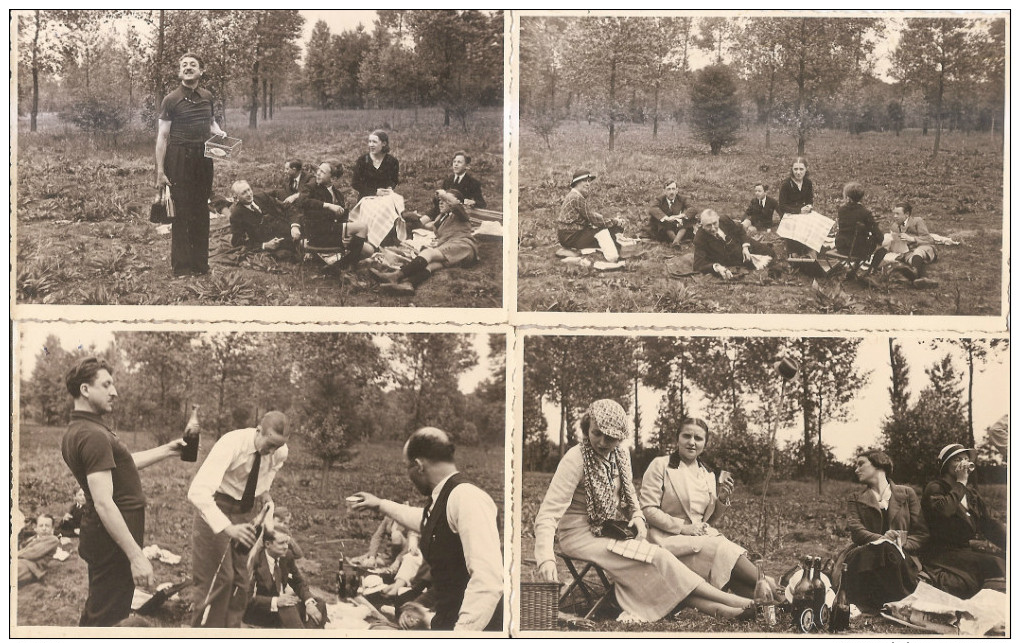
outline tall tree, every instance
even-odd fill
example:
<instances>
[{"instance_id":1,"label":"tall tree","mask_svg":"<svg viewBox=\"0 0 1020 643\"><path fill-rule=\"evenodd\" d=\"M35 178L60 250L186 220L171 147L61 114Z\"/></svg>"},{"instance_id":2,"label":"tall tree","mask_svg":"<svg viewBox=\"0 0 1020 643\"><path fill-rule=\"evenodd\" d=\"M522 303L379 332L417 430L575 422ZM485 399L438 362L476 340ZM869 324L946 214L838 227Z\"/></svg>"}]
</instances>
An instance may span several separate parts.
<instances>
[{"instance_id":1,"label":"tall tree","mask_svg":"<svg viewBox=\"0 0 1020 643\"><path fill-rule=\"evenodd\" d=\"M686 71L686 49L681 54L677 54L678 45L686 48L693 18L686 17L658 17L650 20L647 31L646 46L641 49L646 55L644 66L646 83L651 87L652 103L653 138L657 138L659 127L661 94L668 85L677 83Z\"/></svg>"},{"instance_id":2,"label":"tall tree","mask_svg":"<svg viewBox=\"0 0 1020 643\"><path fill-rule=\"evenodd\" d=\"M249 129L256 129L258 125L259 97L260 83L263 73L263 66L276 57L281 50L293 52L293 48L289 46L299 37L304 21L298 10L266 10L235 10L230 13L233 24L243 27L238 42L243 45L239 53L240 65L248 70L250 80L249 107Z\"/></svg>"},{"instance_id":3,"label":"tall tree","mask_svg":"<svg viewBox=\"0 0 1020 643\"><path fill-rule=\"evenodd\" d=\"M411 333L395 339L391 351L394 359L402 365L402 374L397 381L411 394L410 417L413 424L409 429L425 426L439 426L456 433L461 419L458 411L463 399L458 387L458 379L462 373L477 364L478 358L467 336L450 333Z\"/></svg>"},{"instance_id":4,"label":"tall tree","mask_svg":"<svg viewBox=\"0 0 1020 643\"><path fill-rule=\"evenodd\" d=\"M35 10L29 15L18 15L19 37L19 50L21 61L26 64L30 72L32 80L30 118L30 132L37 132L37 121L39 109L39 92L40 74L52 72L55 68L56 60L54 49L54 41L48 28L51 20L51 11Z\"/></svg>"},{"instance_id":5,"label":"tall tree","mask_svg":"<svg viewBox=\"0 0 1020 643\"><path fill-rule=\"evenodd\" d=\"M724 53L727 48L727 41L735 30L735 24L732 19L725 17L703 17L698 20L698 34L695 38L694 43L698 48L714 54L713 60L714 64L722 64Z\"/></svg>"},{"instance_id":6,"label":"tall tree","mask_svg":"<svg viewBox=\"0 0 1020 643\"><path fill-rule=\"evenodd\" d=\"M892 415L893 422L902 419L907 413L909 406L909 366L901 347L890 337L888 341L891 372L891 377L889 390Z\"/></svg>"},{"instance_id":7,"label":"tall tree","mask_svg":"<svg viewBox=\"0 0 1020 643\"><path fill-rule=\"evenodd\" d=\"M785 45L782 18L766 17L752 17L745 20L743 27L734 36L737 43L735 48L736 66L747 83L755 102L759 107L759 120L765 125L765 137L764 146L767 151L770 147L771 131L774 112L781 89L781 78L782 52Z\"/></svg>"},{"instance_id":8,"label":"tall tree","mask_svg":"<svg viewBox=\"0 0 1020 643\"><path fill-rule=\"evenodd\" d=\"M700 69L695 74L691 90L691 125L698 138L709 145L712 155L718 155L724 147L736 142L740 124L740 104L737 94L736 75L730 67L716 64Z\"/></svg>"},{"instance_id":9,"label":"tall tree","mask_svg":"<svg viewBox=\"0 0 1020 643\"><path fill-rule=\"evenodd\" d=\"M959 348L963 353L964 359L967 369L966 403L967 411L967 434L964 446L976 447L976 441L973 417L973 392L975 371L983 371L990 357L1002 349L1008 349L1008 340L998 339L990 339L986 340L968 338L950 339L946 338L934 341L933 345L945 344Z\"/></svg>"},{"instance_id":10,"label":"tall tree","mask_svg":"<svg viewBox=\"0 0 1020 643\"><path fill-rule=\"evenodd\" d=\"M332 86L330 72L331 33L328 24L322 20L318 20L314 26L308 41L305 46L305 62L304 66L305 86L310 95L309 97L314 105L321 109L329 107L332 95Z\"/></svg>"},{"instance_id":11,"label":"tall tree","mask_svg":"<svg viewBox=\"0 0 1020 643\"><path fill-rule=\"evenodd\" d=\"M956 18L908 18L899 43L893 54L893 64L902 78L923 88L925 96L935 116L936 129L932 155L936 157L939 151L944 118L943 104L948 84L969 81L975 72L976 45L973 20Z\"/></svg>"},{"instance_id":12,"label":"tall tree","mask_svg":"<svg viewBox=\"0 0 1020 643\"><path fill-rule=\"evenodd\" d=\"M258 359L255 352L257 345L255 336L251 333L228 332L230 333L209 333L202 336L202 349L206 356L210 377L215 393L215 408L214 423L217 439L226 431L239 427L232 426L233 410L250 401L243 386L252 380L254 363Z\"/></svg>"}]
</instances>

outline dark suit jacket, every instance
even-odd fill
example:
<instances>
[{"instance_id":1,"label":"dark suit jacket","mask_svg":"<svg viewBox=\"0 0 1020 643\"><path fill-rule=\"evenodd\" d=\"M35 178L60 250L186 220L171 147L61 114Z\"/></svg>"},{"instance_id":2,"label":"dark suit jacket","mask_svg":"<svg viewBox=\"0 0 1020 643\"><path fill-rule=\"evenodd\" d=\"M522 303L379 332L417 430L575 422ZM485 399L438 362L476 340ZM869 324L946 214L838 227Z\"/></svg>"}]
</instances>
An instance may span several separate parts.
<instances>
[{"instance_id":1,"label":"dark suit jacket","mask_svg":"<svg viewBox=\"0 0 1020 643\"><path fill-rule=\"evenodd\" d=\"M774 215L778 207L778 201L772 197L766 196L764 208L758 199L752 199L745 212L744 219L750 219L755 227L760 229L771 227Z\"/></svg>"},{"instance_id":2,"label":"dark suit jacket","mask_svg":"<svg viewBox=\"0 0 1020 643\"><path fill-rule=\"evenodd\" d=\"M813 183L806 175L802 182L802 187L798 189L792 178L788 177L781 183L778 200L780 214L800 214L802 209L806 205L813 205L814 196L813 191Z\"/></svg>"},{"instance_id":3,"label":"dark suit jacket","mask_svg":"<svg viewBox=\"0 0 1020 643\"><path fill-rule=\"evenodd\" d=\"M236 203L230 208L231 245L235 247L243 246L252 251L261 251L261 244L277 237L282 237L285 241L281 248L289 248L291 244L290 227L291 219L282 213L275 199L264 193L254 195L254 202L261 210L261 214L245 204Z\"/></svg>"},{"instance_id":4,"label":"dark suit jacket","mask_svg":"<svg viewBox=\"0 0 1020 643\"><path fill-rule=\"evenodd\" d=\"M299 193L308 185L316 183L314 173L310 173L302 170L297 179L298 185L296 190L294 186L294 180L289 178L282 179L278 188L273 192L273 196L281 201L292 194Z\"/></svg>"},{"instance_id":5,"label":"dark suit jacket","mask_svg":"<svg viewBox=\"0 0 1020 643\"><path fill-rule=\"evenodd\" d=\"M457 189L463 196L465 200L471 199L475 201L474 207L479 208L486 208L486 203L482 194L480 181L469 173L465 173L459 185L454 185L454 177L452 174L444 179L441 186L443 190Z\"/></svg>"},{"instance_id":6,"label":"dark suit jacket","mask_svg":"<svg viewBox=\"0 0 1020 643\"><path fill-rule=\"evenodd\" d=\"M956 482L948 482L940 478L927 483L922 496L922 508L926 522L930 531L929 548L934 550L968 547L970 540L977 539L981 535L991 542L1002 548L1006 548L1006 532L1003 524L992 518L976 487ZM960 501L967 496L968 508L964 508Z\"/></svg>"},{"instance_id":7,"label":"dark suit jacket","mask_svg":"<svg viewBox=\"0 0 1020 643\"><path fill-rule=\"evenodd\" d=\"M694 236L694 258L693 269L698 272L713 273L713 265L717 263L726 266L738 266L743 264L743 244L748 241L743 227L725 215L719 214L719 221L720 229L726 237L724 241L706 231L703 227Z\"/></svg>"},{"instance_id":8,"label":"dark suit jacket","mask_svg":"<svg viewBox=\"0 0 1020 643\"><path fill-rule=\"evenodd\" d=\"M872 213L865 207L859 203L848 203L839 209L837 217L838 227L835 243L836 250L851 257L864 258L869 256L881 245L884 235Z\"/></svg>"},{"instance_id":9,"label":"dark suit jacket","mask_svg":"<svg viewBox=\"0 0 1020 643\"><path fill-rule=\"evenodd\" d=\"M270 567L264 552L259 554L253 577L252 594L248 602L243 621L248 624L265 627L280 627L279 613L270 611L272 598L280 596L273 578L273 571ZM284 555L279 560L281 568L282 584L283 589L290 587L303 603L312 597L311 591L290 555Z\"/></svg>"},{"instance_id":10,"label":"dark suit jacket","mask_svg":"<svg viewBox=\"0 0 1020 643\"><path fill-rule=\"evenodd\" d=\"M866 489L848 500L848 525L853 543L857 545L863 545L879 539L889 529L909 532L904 550L913 553L921 549L928 540L928 530L922 515L920 502L914 490L907 486L892 484L888 509L888 527L884 530L881 510L873 493Z\"/></svg>"},{"instance_id":11,"label":"dark suit jacket","mask_svg":"<svg viewBox=\"0 0 1020 643\"><path fill-rule=\"evenodd\" d=\"M302 235L311 245L321 247L333 247L341 245L342 223L348 219L348 213L336 214L323 207L325 203L344 205L344 197L343 192L334 188L332 196L327 186L311 183L302 191L300 196L295 203L299 211L298 221L301 225Z\"/></svg>"}]
</instances>

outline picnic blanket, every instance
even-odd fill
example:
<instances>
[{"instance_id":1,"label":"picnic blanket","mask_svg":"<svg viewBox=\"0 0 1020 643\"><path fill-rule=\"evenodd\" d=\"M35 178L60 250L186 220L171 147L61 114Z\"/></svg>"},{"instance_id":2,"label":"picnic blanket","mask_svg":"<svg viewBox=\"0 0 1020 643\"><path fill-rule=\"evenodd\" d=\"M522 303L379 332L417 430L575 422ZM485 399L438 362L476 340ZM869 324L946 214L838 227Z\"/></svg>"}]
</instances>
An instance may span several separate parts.
<instances>
[{"instance_id":1,"label":"picnic blanket","mask_svg":"<svg viewBox=\"0 0 1020 643\"><path fill-rule=\"evenodd\" d=\"M398 240L402 242L407 238L406 224L401 216L405 208L403 196L394 193L384 196L371 196L361 199L350 212L349 219L353 222L362 222L366 224L368 231L368 242L379 248L383 241L396 226Z\"/></svg>"},{"instance_id":2,"label":"picnic blanket","mask_svg":"<svg viewBox=\"0 0 1020 643\"><path fill-rule=\"evenodd\" d=\"M820 252L835 222L831 219L817 212L812 212L807 214L785 215L776 230L776 234L780 237L798 242L810 248L816 252Z\"/></svg>"},{"instance_id":3,"label":"picnic blanket","mask_svg":"<svg viewBox=\"0 0 1020 643\"><path fill-rule=\"evenodd\" d=\"M960 636L981 636L1004 628L1009 600L1004 593L989 589L982 590L970 599L961 599L922 582L917 587L913 593L899 601L888 603L883 607L882 614L885 618L911 627L941 634L950 634Z\"/></svg>"}]
</instances>

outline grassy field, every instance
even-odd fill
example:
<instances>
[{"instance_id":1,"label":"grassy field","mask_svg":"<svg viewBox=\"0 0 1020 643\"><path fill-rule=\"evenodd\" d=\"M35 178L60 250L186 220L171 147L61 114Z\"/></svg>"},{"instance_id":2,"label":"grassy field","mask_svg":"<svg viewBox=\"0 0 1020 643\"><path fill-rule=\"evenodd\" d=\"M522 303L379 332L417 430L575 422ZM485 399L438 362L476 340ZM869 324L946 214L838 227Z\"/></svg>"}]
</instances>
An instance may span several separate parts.
<instances>
[{"instance_id":1,"label":"grassy field","mask_svg":"<svg viewBox=\"0 0 1020 643\"><path fill-rule=\"evenodd\" d=\"M599 273L590 268L562 264L556 259L556 217L574 169L586 168L599 174L591 200L600 214L623 217L628 223L625 236L647 236L646 211L667 177L676 177L696 212L708 208L740 218L752 196L753 182L767 181L772 196L778 196L778 185L787 175L796 150L791 138L774 133L770 151L763 151L763 133L759 130L744 132L742 141L713 158L705 145L693 141L685 128L669 124L653 140L650 125L627 125L617 138L615 153L608 153L606 128L596 123L566 121L551 138L552 150L524 121L522 125L519 180L519 311L623 312L919 314L928 315L1000 315L1003 207L1003 160L1000 139L990 140L987 134L945 133L939 158L931 160L932 136L922 137L920 131L905 131L902 136L873 132L854 137L844 132L820 131L808 144L809 174L814 182L816 210L834 218L841 202L842 186L851 179L861 182L867 191L864 203L877 216L884 231L890 229L893 202L908 198L933 232L961 241L961 246L937 248L941 257L928 273L941 284L937 290L919 291L885 276L876 277L877 289L836 278L820 281L820 292L811 287L812 277L790 269L783 256L767 274L752 274L739 282L724 283L713 276L670 279L664 263L680 253L661 243L642 243L643 257L628 260L623 272Z\"/></svg>"},{"instance_id":2,"label":"grassy field","mask_svg":"<svg viewBox=\"0 0 1020 643\"><path fill-rule=\"evenodd\" d=\"M50 114L41 115L38 133L28 133L27 119L19 119L17 179L17 299L20 303L187 305L270 305L502 307L502 244L489 241L480 243L480 262L472 268L443 271L422 286L415 297L396 297L380 291L364 266L340 278L323 276L312 266L301 278L294 264L260 260L229 266L211 259L212 273L199 278L172 279L169 264L170 235L160 235L147 218L154 193L153 133L137 130L121 134L117 140L93 140ZM253 132L247 129L247 117L239 111L230 111L225 129L229 134L243 139L243 151L237 159L216 163L213 196L228 197L234 180L247 179L257 191L277 188L285 160L296 157L308 164L340 160L348 170L357 156L366 153L365 141L370 130L381 127L390 132L392 152L401 164L400 190L409 209L425 210L442 178L449 173L453 151L464 148L473 156L472 171L482 182L491 208L502 210L503 176L502 109L481 110L469 119L466 132L458 125L443 128L440 110L400 110L320 111L288 107ZM213 219L212 252L227 244L227 220Z\"/></svg>"},{"instance_id":3,"label":"grassy field","mask_svg":"<svg viewBox=\"0 0 1020 643\"><path fill-rule=\"evenodd\" d=\"M346 511L344 497L359 490L423 506L423 500L410 483L400 454L402 443L361 444L357 457L333 471L323 485L319 463L297 435L292 438L290 456L271 490L275 501L292 509L292 533L306 555L298 563L315 592L331 603L337 556L341 551L348 557L363 553L380 518ZM214 440L208 434L203 440L198 465L169 459L140 472L147 499L145 545L156 544L182 556L180 564L173 566L153 561L157 583L190 579L191 557L190 535L195 512L186 499L187 488ZM61 458L59 446L64 427L24 426L20 426L20 471L15 482L20 496L19 508L29 519L41 511L63 515L76 486ZM72 557L63 562L51 561L47 575L39 582L18 590L17 624L21 626L42 625L75 626L87 594L87 566L77 555L77 542L71 542ZM503 536L504 456L502 445L495 445L486 452L476 447L458 447L458 464L461 470L494 498L499 509L499 527ZM182 627L190 621L186 600L170 602L151 621L158 627ZM126 434L123 438L133 452L153 446L147 434Z\"/></svg>"},{"instance_id":4,"label":"grassy field","mask_svg":"<svg viewBox=\"0 0 1020 643\"><path fill-rule=\"evenodd\" d=\"M769 490L770 522L768 551L764 553L766 573L778 578L803 555L833 557L851 542L846 517L846 499L860 489L860 485L844 482L825 482L825 495L818 496L816 482L781 481L771 485ZM686 608L677 616L652 624L626 624L617 622L614 614L606 614L594 624L595 629L602 631L750 632L761 632L757 624L722 621ZM751 555L762 554L756 537L761 489L754 486L743 488L738 486L729 509L715 526L729 538L745 547ZM522 528L522 582L536 580L534 557L534 519L552 476L548 473L525 472L523 477ZM916 635L918 631L906 628L881 618L862 616L851 622L850 635ZM985 485L981 491L1000 519L1005 519L1007 499L1005 485ZM569 579L569 573L559 560L559 580ZM771 633L788 635L787 621ZM568 621L560 621L560 628L566 630L575 628Z\"/></svg>"}]
</instances>

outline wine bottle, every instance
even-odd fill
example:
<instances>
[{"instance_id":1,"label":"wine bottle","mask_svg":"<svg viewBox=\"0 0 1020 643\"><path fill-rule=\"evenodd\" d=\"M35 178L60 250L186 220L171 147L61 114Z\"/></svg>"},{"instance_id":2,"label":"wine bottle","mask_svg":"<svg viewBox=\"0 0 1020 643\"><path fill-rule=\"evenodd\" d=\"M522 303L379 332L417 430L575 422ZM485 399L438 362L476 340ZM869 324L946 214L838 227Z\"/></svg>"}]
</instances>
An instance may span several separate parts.
<instances>
[{"instance_id":1,"label":"wine bottle","mask_svg":"<svg viewBox=\"0 0 1020 643\"><path fill-rule=\"evenodd\" d=\"M342 599L347 597L347 586L345 574L345 561L343 553L341 552L338 557L338 569L336 575L336 591L338 598Z\"/></svg>"},{"instance_id":2,"label":"wine bottle","mask_svg":"<svg viewBox=\"0 0 1020 643\"><path fill-rule=\"evenodd\" d=\"M266 502L250 523L255 531L255 538L254 542L257 542L261 536L264 528L264 522L269 509L272 505ZM237 540L233 540L232 544L236 551L242 554L248 554L252 548L246 545L242 542Z\"/></svg>"},{"instance_id":3,"label":"wine bottle","mask_svg":"<svg viewBox=\"0 0 1020 643\"><path fill-rule=\"evenodd\" d=\"M758 579L755 586L753 598L755 602L756 614L760 626L774 627L777 623L775 595L771 586L765 576L762 559L756 562Z\"/></svg>"},{"instance_id":4,"label":"wine bottle","mask_svg":"<svg viewBox=\"0 0 1020 643\"><path fill-rule=\"evenodd\" d=\"M184 429L184 445L181 451L180 456L181 460L187 462L196 462L197 460L200 437L200 426L197 413L200 405L196 404L191 404L191 415Z\"/></svg>"},{"instance_id":5,"label":"wine bottle","mask_svg":"<svg viewBox=\"0 0 1020 643\"><path fill-rule=\"evenodd\" d=\"M810 557L805 557L802 566L802 576L793 588L791 611L794 630L804 633L810 633L815 629L814 614L812 607L812 586L810 576L811 566Z\"/></svg>"},{"instance_id":6,"label":"wine bottle","mask_svg":"<svg viewBox=\"0 0 1020 643\"><path fill-rule=\"evenodd\" d=\"M821 565L822 561L820 557L815 557L813 561L813 573L811 582L812 594L812 607L814 614L815 626L818 631L824 631L827 627L829 619L829 609L826 603L826 587L821 577Z\"/></svg>"},{"instance_id":7,"label":"wine bottle","mask_svg":"<svg viewBox=\"0 0 1020 643\"><path fill-rule=\"evenodd\" d=\"M833 633L846 631L849 627L850 615L850 603L847 596L846 587L847 564L843 563L838 586L830 616L829 625L829 631Z\"/></svg>"}]
</instances>

